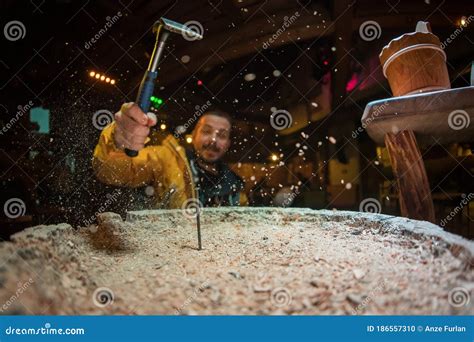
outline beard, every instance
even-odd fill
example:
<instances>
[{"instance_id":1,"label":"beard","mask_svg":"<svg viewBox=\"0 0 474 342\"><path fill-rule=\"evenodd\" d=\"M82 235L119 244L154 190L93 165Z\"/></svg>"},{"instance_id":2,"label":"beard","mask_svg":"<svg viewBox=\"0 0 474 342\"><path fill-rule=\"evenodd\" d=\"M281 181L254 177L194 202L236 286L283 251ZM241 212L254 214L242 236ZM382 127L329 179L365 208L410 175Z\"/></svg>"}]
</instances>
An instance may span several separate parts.
<instances>
[{"instance_id":1,"label":"beard","mask_svg":"<svg viewBox=\"0 0 474 342\"><path fill-rule=\"evenodd\" d=\"M202 151L209 151L217 153L220 153L221 151L221 149L214 143L208 143L210 144L203 145L202 149L204 150Z\"/></svg>"},{"instance_id":2,"label":"beard","mask_svg":"<svg viewBox=\"0 0 474 342\"><path fill-rule=\"evenodd\" d=\"M213 166L217 163L220 158L220 156L216 158L209 159L206 157L207 153L206 152L213 154L221 155L222 149L218 147L215 143L210 143L208 144L202 145L201 149L199 151L195 150L198 161L201 165L204 164L208 166Z\"/></svg>"}]
</instances>

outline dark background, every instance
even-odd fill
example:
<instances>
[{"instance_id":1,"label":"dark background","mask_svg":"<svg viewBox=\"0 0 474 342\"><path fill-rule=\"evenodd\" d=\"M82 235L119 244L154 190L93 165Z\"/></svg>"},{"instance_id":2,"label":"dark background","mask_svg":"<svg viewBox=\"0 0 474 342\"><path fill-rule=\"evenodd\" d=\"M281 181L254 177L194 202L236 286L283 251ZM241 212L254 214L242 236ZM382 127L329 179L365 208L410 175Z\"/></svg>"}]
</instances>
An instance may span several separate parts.
<instances>
[{"instance_id":1,"label":"dark background","mask_svg":"<svg viewBox=\"0 0 474 342\"><path fill-rule=\"evenodd\" d=\"M0 138L0 174L2 205L10 198L20 198L25 204L25 215L15 219L2 216L0 234L3 239L26 226L64 222L83 226L117 190L96 181L91 169L91 155L101 131L93 126L93 114L100 110L117 111L122 103L134 100L154 42L152 24L162 16L179 22L198 21L204 29L204 40L197 42L188 41L177 35L173 36L161 63L155 95L165 102L156 109L160 124L166 124L166 129L157 128L155 135L157 141L193 116L196 108L210 101L213 107L228 111L235 119L233 146L226 159L244 178L253 205L274 205L272 199L280 187L290 187L300 182L301 192L293 205L303 207L358 210L360 202L366 198L376 198L382 205L382 213L399 214L397 203L392 196L396 191L396 184L382 153L364 131L354 140L350 133L359 126L363 110L369 101L392 96L388 84L382 74L378 56L384 45L397 36L413 31L418 20L429 21L434 33L443 41L457 29L461 18L474 14L474 3L470 1L288 1L232 0L210 1L117 1L34 0L30 1L0 1L1 27L16 19L25 26L24 38L12 41L1 35L0 82L0 126L4 128L29 101L50 111L50 133L38 133L38 127L25 113ZM443 200L435 203L439 220L461 201L457 193L474 191L472 154L464 157L453 156L457 150L471 151L472 141L452 146L436 146L423 153L433 193L446 194ZM467 86L474 49L473 25L468 25L456 39L446 47L448 69L453 88ZM150 208L153 200L143 189L123 189L105 209L123 214L127 210ZM285 132L274 130L268 122L272 109L283 109L294 114L295 128ZM468 237L473 237L469 205L447 228ZM380 38L370 41L362 40L358 28L369 19L377 22L381 27ZM288 18L297 13L298 19L267 48L263 47ZM121 16L94 43L90 42L119 11ZM89 77L91 71L103 74L117 81L114 85ZM335 178L339 174L350 174L345 182L352 182L350 188ZM246 74L256 74L256 80L245 81ZM275 153L280 159L276 164L268 158Z\"/></svg>"}]
</instances>

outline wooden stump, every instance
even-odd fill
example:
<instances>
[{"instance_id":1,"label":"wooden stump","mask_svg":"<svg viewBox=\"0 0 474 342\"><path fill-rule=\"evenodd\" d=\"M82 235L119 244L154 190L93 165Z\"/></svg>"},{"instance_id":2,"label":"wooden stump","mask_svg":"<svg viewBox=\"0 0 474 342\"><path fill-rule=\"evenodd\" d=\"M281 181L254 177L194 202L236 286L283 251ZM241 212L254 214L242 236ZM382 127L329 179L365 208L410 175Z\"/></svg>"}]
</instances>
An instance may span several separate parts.
<instances>
[{"instance_id":1,"label":"wooden stump","mask_svg":"<svg viewBox=\"0 0 474 342\"><path fill-rule=\"evenodd\" d=\"M385 146L387 147L393 171L398 183L400 208L401 208L401 215L412 219L429 221L435 223L435 213L428 180L422 157L415 138L413 131L406 130L395 134L391 133L385 134Z\"/></svg>"}]
</instances>

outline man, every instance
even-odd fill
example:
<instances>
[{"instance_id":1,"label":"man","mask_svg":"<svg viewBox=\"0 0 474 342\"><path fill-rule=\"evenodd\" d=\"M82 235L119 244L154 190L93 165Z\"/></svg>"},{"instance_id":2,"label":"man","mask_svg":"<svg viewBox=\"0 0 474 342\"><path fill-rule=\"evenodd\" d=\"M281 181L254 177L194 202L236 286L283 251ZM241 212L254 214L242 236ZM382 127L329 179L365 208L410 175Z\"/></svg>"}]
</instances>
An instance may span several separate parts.
<instances>
[{"instance_id":1,"label":"man","mask_svg":"<svg viewBox=\"0 0 474 342\"><path fill-rule=\"evenodd\" d=\"M103 130L94 152L93 167L97 176L102 182L112 185L135 187L149 185L153 187L157 208L182 208L191 199L198 198L202 206L240 205L247 204L247 199L243 191L243 180L228 168L221 160L230 146L231 118L227 113L219 111L210 111L203 114L196 125L192 135L192 149L184 149L171 134L158 146L145 146L151 127L156 124L156 119L148 116L134 103L126 103L115 116L115 121ZM130 158L124 152L125 148L139 151L138 157Z\"/></svg>"}]
</instances>

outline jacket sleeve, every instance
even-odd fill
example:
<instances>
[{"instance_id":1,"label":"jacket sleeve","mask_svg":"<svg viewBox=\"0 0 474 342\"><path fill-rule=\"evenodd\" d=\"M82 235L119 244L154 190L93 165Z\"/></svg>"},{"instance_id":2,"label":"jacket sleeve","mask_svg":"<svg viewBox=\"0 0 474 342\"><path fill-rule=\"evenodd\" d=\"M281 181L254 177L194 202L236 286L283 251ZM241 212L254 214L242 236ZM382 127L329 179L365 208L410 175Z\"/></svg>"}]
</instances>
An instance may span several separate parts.
<instances>
[{"instance_id":1,"label":"jacket sleeve","mask_svg":"<svg viewBox=\"0 0 474 342\"><path fill-rule=\"evenodd\" d=\"M162 172L162 164L159 155L160 146L150 146L140 150L138 156L131 158L127 156L124 152L116 147L114 142L113 135L115 127L115 122L111 122L102 132L97 145L95 148L92 163L95 174L100 181L110 185L134 187L143 186L152 182L156 175Z\"/></svg>"}]
</instances>

